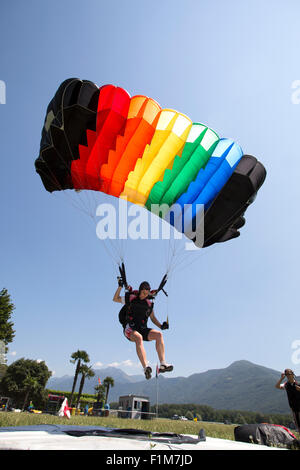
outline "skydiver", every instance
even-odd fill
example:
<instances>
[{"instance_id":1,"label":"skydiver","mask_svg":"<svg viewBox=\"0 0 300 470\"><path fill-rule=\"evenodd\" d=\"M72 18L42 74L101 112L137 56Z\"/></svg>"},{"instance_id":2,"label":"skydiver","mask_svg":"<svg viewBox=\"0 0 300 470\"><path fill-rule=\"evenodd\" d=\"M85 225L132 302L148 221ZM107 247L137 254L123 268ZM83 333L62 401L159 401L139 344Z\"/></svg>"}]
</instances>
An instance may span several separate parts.
<instances>
[{"instance_id":1,"label":"skydiver","mask_svg":"<svg viewBox=\"0 0 300 470\"><path fill-rule=\"evenodd\" d=\"M147 380L151 378L152 370L147 361L143 341L156 341L156 349L160 363L159 372L163 373L173 371L173 365L167 364L165 360L165 348L163 336L161 332L147 327L148 316L156 326L162 330L170 328L167 322L160 323L154 315L153 305L148 298L151 290L149 282L145 281L140 284L139 289L136 295L132 294L128 306L126 318L123 331L126 338L130 341L135 342L137 355L144 370L144 373ZM123 283L118 277L119 285L114 295L113 300L115 302L121 303L125 305L125 296L120 295Z\"/></svg>"},{"instance_id":2,"label":"skydiver","mask_svg":"<svg viewBox=\"0 0 300 470\"><path fill-rule=\"evenodd\" d=\"M290 369L285 369L280 378L276 384L275 387L279 389L284 390L287 392L288 401L293 415L294 421L299 433L300 433L300 387L299 383L295 380L295 376L294 372ZM281 383L286 376L287 380L285 383Z\"/></svg>"}]
</instances>

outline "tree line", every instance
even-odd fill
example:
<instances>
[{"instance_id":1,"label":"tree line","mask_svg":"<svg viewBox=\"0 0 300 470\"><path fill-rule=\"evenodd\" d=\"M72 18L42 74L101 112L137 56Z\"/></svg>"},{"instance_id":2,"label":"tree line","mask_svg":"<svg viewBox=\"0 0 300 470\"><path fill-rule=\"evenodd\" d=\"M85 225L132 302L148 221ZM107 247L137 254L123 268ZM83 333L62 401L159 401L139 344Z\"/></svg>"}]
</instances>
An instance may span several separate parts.
<instances>
[{"instance_id":1,"label":"tree line","mask_svg":"<svg viewBox=\"0 0 300 470\"><path fill-rule=\"evenodd\" d=\"M195 417L200 421L216 422L238 424L267 423L278 424L289 427L293 427L292 419L290 414L265 414L258 412L254 412L239 410L221 410L215 409L207 405L189 404L160 404L158 407L158 416L171 419L175 415L180 416L184 416L189 419L194 419ZM156 406L152 406L150 411L155 412L156 410Z\"/></svg>"},{"instance_id":2,"label":"tree line","mask_svg":"<svg viewBox=\"0 0 300 470\"><path fill-rule=\"evenodd\" d=\"M0 395L8 397L12 400L14 408L18 408L22 410L26 410L30 402L32 401L36 409L42 410L46 409L49 393L56 393L46 389L46 385L49 379L52 375L44 361L37 362L36 360L21 358L7 367L3 376L0 382ZM64 391L58 393L67 397L69 406L79 408L81 400L85 379L93 377L95 373L88 364L89 360L88 354L84 351L77 351L71 354L71 362L76 364L75 372L73 382L72 391L68 393ZM88 402L100 402L107 403L110 387L114 387L114 381L112 377L106 377L103 381L94 387L95 395L89 395ZM78 392L75 392L78 379L80 379ZM86 397L82 400L86 403Z\"/></svg>"}]
</instances>

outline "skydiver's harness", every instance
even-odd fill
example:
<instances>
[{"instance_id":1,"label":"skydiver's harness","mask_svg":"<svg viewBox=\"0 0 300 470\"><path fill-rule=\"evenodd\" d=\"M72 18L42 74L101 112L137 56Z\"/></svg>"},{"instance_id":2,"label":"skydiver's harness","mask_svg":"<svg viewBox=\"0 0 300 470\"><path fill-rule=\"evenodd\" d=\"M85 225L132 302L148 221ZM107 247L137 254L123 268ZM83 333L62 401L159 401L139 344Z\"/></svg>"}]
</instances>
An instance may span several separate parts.
<instances>
[{"instance_id":1,"label":"skydiver's harness","mask_svg":"<svg viewBox=\"0 0 300 470\"><path fill-rule=\"evenodd\" d=\"M147 321L153 310L154 302L147 298L143 300L139 299L139 291L129 291L125 293L125 304L122 308L119 313L119 320L124 329L128 323L130 326L134 326L147 327Z\"/></svg>"},{"instance_id":2,"label":"skydiver's harness","mask_svg":"<svg viewBox=\"0 0 300 470\"><path fill-rule=\"evenodd\" d=\"M163 291L166 296L169 296L164 289L164 287L167 281L167 274L165 274L157 290L151 291L149 295L146 299L142 300L139 299L139 291L135 290L134 291L128 286L126 276L124 263L119 267L120 275L119 279L125 288L126 289L125 296L125 304L122 308L119 313L119 321L124 329L127 324L131 324L135 323L135 318L139 313L138 314L139 309L141 314L136 323L141 323L142 327L147 325L147 321L153 310L154 300L159 291ZM148 304L148 308L145 309L143 305L144 301ZM137 310L137 315L136 314L133 310Z\"/></svg>"}]
</instances>

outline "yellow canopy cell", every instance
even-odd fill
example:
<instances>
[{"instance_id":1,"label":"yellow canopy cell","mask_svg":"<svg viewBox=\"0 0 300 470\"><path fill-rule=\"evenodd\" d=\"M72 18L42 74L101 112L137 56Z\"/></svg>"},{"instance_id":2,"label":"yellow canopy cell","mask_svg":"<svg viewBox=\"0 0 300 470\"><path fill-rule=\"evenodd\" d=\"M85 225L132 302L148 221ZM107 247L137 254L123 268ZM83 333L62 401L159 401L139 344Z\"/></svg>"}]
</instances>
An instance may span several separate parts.
<instances>
[{"instance_id":1,"label":"yellow canopy cell","mask_svg":"<svg viewBox=\"0 0 300 470\"><path fill-rule=\"evenodd\" d=\"M128 178L125 184L123 192L120 197L125 198L132 202L144 205L146 200L144 195L139 193L141 188L146 184L151 188L156 181L150 180L151 178L155 178L155 175L163 173L167 166L171 165L176 155L176 151L180 152L182 149L192 123L190 119L183 114L171 109L162 109L151 144L147 145L143 154L137 161L134 170L128 174ZM158 166L159 170L153 171L152 164L156 167Z\"/></svg>"},{"instance_id":2,"label":"yellow canopy cell","mask_svg":"<svg viewBox=\"0 0 300 470\"><path fill-rule=\"evenodd\" d=\"M172 129L164 143L144 174L141 179L137 189L137 202L144 205L154 184L162 179L165 171L168 168L172 168L173 163L176 156L181 154L183 148L190 129L192 125L192 121L188 117L181 113L177 113L175 117L171 120L174 122Z\"/></svg>"}]
</instances>

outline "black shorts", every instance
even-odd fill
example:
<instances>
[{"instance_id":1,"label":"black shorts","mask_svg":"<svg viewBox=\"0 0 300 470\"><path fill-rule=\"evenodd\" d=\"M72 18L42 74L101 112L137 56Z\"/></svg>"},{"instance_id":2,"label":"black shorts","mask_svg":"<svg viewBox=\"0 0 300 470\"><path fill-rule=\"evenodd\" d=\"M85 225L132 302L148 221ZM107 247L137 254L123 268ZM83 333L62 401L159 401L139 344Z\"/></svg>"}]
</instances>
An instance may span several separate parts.
<instances>
[{"instance_id":1,"label":"black shorts","mask_svg":"<svg viewBox=\"0 0 300 470\"><path fill-rule=\"evenodd\" d=\"M127 339L131 341L130 339L130 335L132 332L133 331L138 331L142 336L144 341L149 341L148 338L149 332L153 329L149 328L141 328L139 329L131 326L127 324L125 328L124 329L124 334Z\"/></svg>"}]
</instances>

